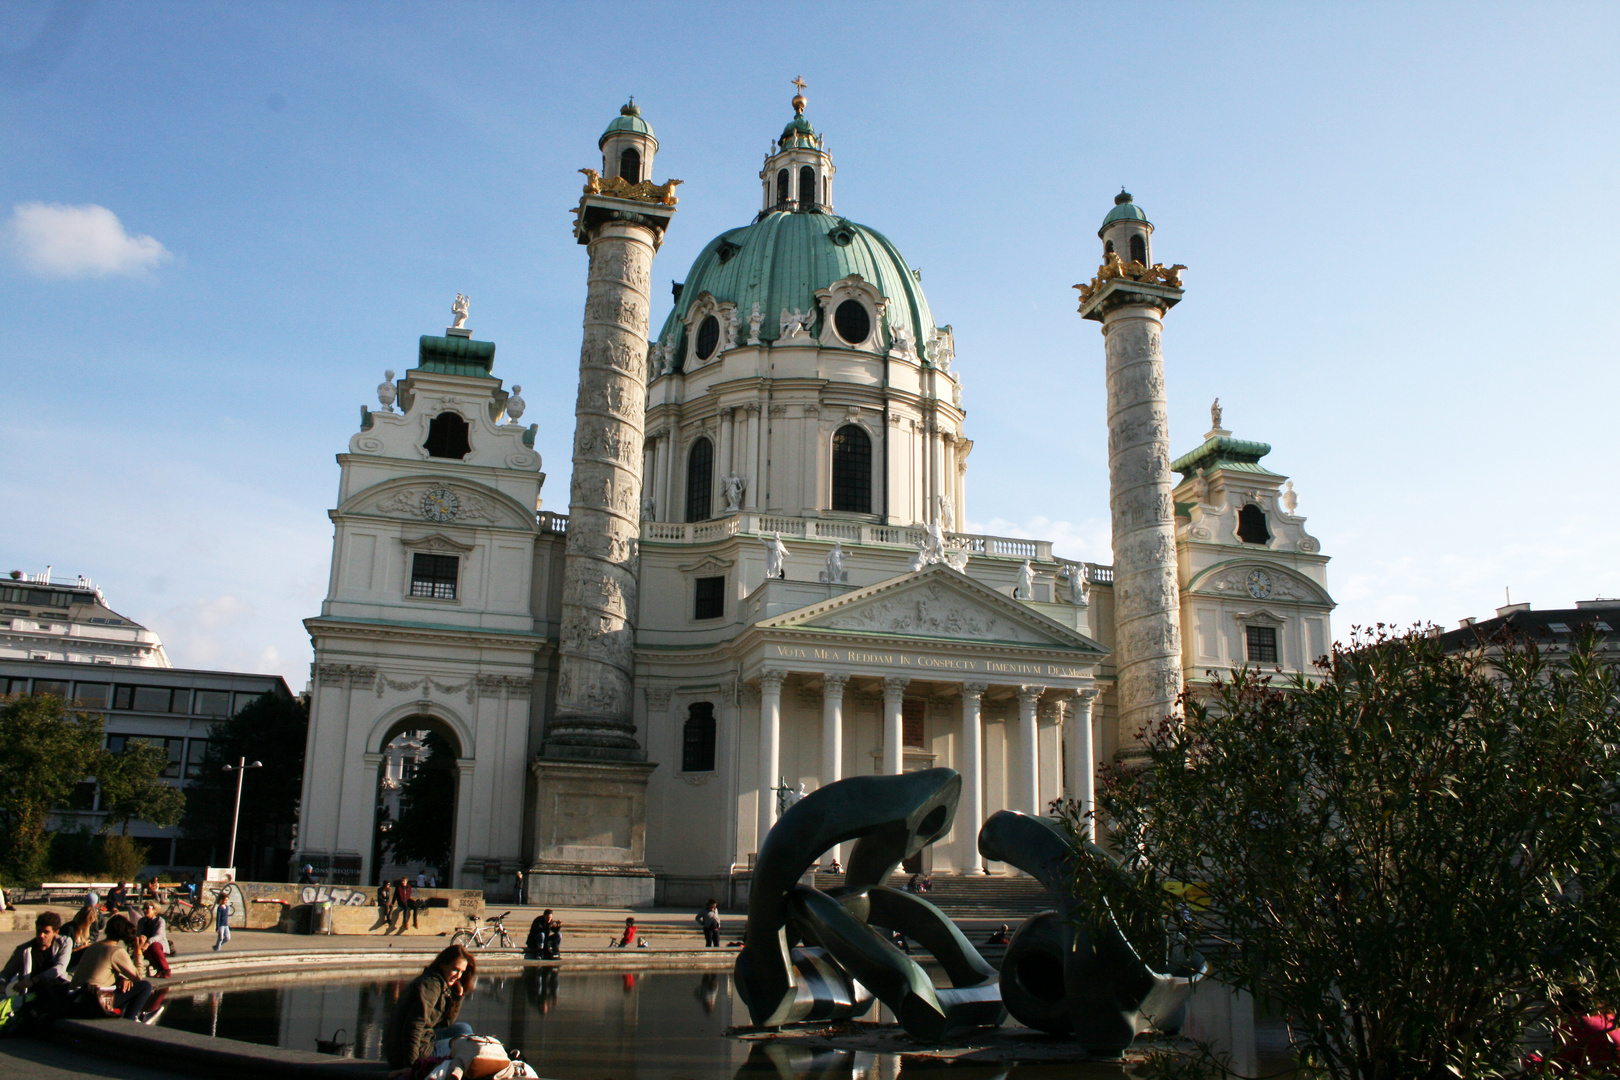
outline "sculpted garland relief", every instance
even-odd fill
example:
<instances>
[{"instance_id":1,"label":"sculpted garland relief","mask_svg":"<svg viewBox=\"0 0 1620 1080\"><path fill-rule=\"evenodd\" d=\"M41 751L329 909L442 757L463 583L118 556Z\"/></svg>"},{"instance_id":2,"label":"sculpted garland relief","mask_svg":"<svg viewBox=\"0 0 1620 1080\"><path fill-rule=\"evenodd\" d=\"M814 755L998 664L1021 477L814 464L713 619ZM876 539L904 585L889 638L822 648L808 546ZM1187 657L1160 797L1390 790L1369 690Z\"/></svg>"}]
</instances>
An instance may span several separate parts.
<instances>
[{"instance_id":1,"label":"sculpted garland relief","mask_svg":"<svg viewBox=\"0 0 1620 1080\"><path fill-rule=\"evenodd\" d=\"M936 585L919 591L909 591L903 595L880 599L851 611L841 612L811 623L833 629L914 634L920 636L939 636L965 638L979 637L1041 644L1044 640L1001 616L945 591Z\"/></svg>"}]
</instances>

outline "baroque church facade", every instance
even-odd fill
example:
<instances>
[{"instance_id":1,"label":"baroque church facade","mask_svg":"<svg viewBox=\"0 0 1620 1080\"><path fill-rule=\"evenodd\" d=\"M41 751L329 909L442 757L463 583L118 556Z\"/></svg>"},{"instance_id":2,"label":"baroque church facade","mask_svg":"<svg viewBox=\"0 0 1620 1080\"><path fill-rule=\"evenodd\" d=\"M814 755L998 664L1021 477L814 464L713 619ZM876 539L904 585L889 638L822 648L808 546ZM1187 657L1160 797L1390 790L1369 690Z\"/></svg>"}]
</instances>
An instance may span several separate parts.
<instances>
[{"instance_id":1,"label":"baroque church facade","mask_svg":"<svg viewBox=\"0 0 1620 1080\"><path fill-rule=\"evenodd\" d=\"M1048 540L967 534L968 411L952 331L932 314L917 275L886 236L834 212L834 167L800 97L758 176L762 198L752 222L711 239L689 270L661 327L651 326L651 262L677 211L674 185L652 182L657 138L632 103L603 132L601 171L589 169L574 234L590 258L568 515L538 512L544 475L519 394L493 375L495 344L473 339L459 297L455 327L420 339L417 363L396 383L391 371L342 455L329 595L308 625L316 655L298 856L338 883L371 883L389 862L380 790L391 744L429 730L453 752L453 837L446 884L510 896L520 876L531 902L563 904L744 903L757 844L787 802L838 778L948 765L965 778L955 831L926 854L932 873L1007 873L977 853L977 825L998 808L1039 814L1058 797L1091 802L1098 765L1129 756L1143 726L1168 712L1183 682L1247 663L1304 673L1331 642L1325 557L1296 514L1291 482L1260 465L1269 446L1231 437L1215 408L1203 443L1170 460L1161 336L1165 314L1181 299L1180 267L1153 263L1151 222L1123 193L1101 228L1103 266L1081 293L1081 315L1103 328L1114 552L1112 566L1057 558Z\"/></svg>"}]
</instances>

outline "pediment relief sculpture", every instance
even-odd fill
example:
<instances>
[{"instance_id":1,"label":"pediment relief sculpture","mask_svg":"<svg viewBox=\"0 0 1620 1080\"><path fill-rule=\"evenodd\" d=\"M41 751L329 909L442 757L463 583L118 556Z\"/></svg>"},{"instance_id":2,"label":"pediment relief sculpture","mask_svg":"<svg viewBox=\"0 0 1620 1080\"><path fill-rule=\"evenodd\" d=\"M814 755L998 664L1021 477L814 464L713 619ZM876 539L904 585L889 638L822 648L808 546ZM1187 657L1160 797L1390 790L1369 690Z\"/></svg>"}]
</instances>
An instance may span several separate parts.
<instances>
[{"instance_id":1,"label":"pediment relief sculpture","mask_svg":"<svg viewBox=\"0 0 1620 1080\"><path fill-rule=\"evenodd\" d=\"M441 524L487 524L520 525L528 523L516 518L514 511L489 496L459 485L433 481L396 486L365 506L360 511Z\"/></svg>"},{"instance_id":2,"label":"pediment relief sculpture","mask_svg":"<svg viewBox=\"0 0 1620 1080\"><path fill-rule=\"evenodd\" d=\"M936 584L894 595L886 596L811 620L807 625L832 629L905 634L927 637L976 638L1034 644L1052 644L1052 639Z\"/></svg>"},{"instance_id":3,"label":"pediment relief sculpture","mask_svg":"<svg viewBox=\"0 0 1620 1080\"><path fill-rule=\"evenodd\" d=\"M1275 600L1314 604L1332 604L1331 600L1320 586L1276 565L1257 563L1222 566L1206 573L1202 580L1195 580L1189 587L1189 592L1243 598L1249 600Z\"/></svg>"}]
</instances>

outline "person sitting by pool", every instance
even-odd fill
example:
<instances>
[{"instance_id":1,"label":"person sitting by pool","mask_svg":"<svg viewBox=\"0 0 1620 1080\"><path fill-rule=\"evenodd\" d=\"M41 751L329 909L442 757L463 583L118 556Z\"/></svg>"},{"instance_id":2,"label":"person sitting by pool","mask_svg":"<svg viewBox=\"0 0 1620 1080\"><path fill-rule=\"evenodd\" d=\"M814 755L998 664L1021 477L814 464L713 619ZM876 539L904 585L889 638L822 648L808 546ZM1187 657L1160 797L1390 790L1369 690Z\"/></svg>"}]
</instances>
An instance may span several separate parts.
<instances>
[{"instance_id":1,"label":"person sitting by pool","mask_svg":"<svg viewBox=\"0 0 1620 1080\"><path fill-rule=\"evenodd\" d=\"M0 984L16 980L15 990L42 988L48 983L61 985L65 989L69 977L67 969L72 952L72 940L60 933L60 917L55 911L44 911L35 918L35 936L18 945L0 973Z\"/></svg>"},{"instance_id":2,"label":"person sitting by pool","mask_svg":"<svg viewBox=\"0 0 1620 1080\"><path fill-rule=\"evenodd\" d=\"M997 930L991 934L984 944L989 945L1007 945L1010 939L1009 934L1009 926L1006 924L1001 924Z\"/></svg>"},{"instance_id":3,"label":"person sitting by pool","mask_svg":"<svg viewBox=\"0 0 1620 1080\"><path fill-rule=\"evenodd\" d=\"M524 952L525 959L550 959L547 945L552 923L553 910L548 908L532 921L525 943Z\"/></svg>"},{"instance_id":4,"label":"person sitting by pool","mask_svg":"<svg viewBox=\"0 0 1620 1080\"><path fill-rule=\"evenodd\" d=\"M165 979L172 977L167 957L172 948L167 937L167 922L161 915L155 902L148 901L144 905L144 915L136 922L138 952Z\"/></svg>"},{"instance_id":5,"label":"person sitting by pool","mask_svg":"<svg viewBox=\"0 0 1620 1080\"><path fill-rule=\"evenodd\" d=\"M462 945L447 946L401 994L385 1030L383 1047L389 1064L395 1068L406 1068L432 1053L435 1041L452 1033L439 1031L452 1025L464 1029L453 1034L472 1034L470 1026L456 1024L463 1000L472 992L476 975L476 960Z\"/></svg>"},{"instance_id":6,"label":"person sitting by pool","mask_svg":"<svg viewBox=\"0 0 1620 1080\"><path fill-rule=\"evenodd\" d=\"M623 948L636 946L637 942L638 929L634 917L627 917L626 926L623 936L617 940L610 943L610 947Z\"/></svg>"},{"instance_id":7,"label":"person sitting by pool","mask_svg":"<svg viewBox=\"0 0 1620 1080\"><path fill-rule=\"evenodd\" d=\"M136 938L135 927L124 915L115 915L107 921L104 939L88 948L77 967L71 985L82 992L81 1010L87 1016L103 1015L98 999L99 991L113 990L112 1003L126 1020L144 1020L142 1013L153 991L153 985L143 977L130 957Z\"/></svg>"}]
</instances>

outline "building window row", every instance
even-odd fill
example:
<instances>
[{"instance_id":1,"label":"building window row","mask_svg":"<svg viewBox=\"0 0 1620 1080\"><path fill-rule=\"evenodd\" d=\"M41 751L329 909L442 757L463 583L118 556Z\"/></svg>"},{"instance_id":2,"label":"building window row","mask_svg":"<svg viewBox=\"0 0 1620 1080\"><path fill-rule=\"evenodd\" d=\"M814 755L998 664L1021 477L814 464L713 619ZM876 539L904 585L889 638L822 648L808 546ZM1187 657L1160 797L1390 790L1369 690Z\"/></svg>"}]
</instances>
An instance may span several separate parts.
<instances>
[{"instance_id":1,"label":"building window row","mask_svg":"<svg viewBox=\"0 0 1620 1080\"><path fill-rule=\"evenodd\" d=\"M133 711L215 717L232 716L263 694L259 692L234 692L223 690L177 688L45 679L0 678L0 693L12 694L56 695L74 707L101 710Z\"/></svg>"}]
</instances>

